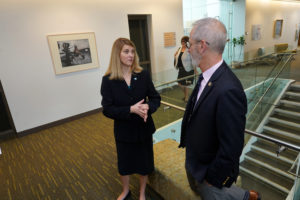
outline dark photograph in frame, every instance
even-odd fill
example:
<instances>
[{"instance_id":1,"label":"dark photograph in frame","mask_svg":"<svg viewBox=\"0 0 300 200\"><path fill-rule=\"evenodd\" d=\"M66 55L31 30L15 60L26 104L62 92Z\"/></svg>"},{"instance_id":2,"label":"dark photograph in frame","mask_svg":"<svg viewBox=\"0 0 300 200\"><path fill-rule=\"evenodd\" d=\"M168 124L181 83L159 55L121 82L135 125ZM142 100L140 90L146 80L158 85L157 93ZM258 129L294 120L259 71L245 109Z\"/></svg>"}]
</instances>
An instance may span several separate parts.
<instances>
[{"instance_id":1,"label":"dark photograph in frame","mask_svg":"<svg viewBox=\"0 0 300 200\"><path fill-rule=\"evenodd\" d=\"M95 37L94 33L71 33L73 34L68 34L48 35L48 41L53 63L55 72L57 74L61 74L89 69L99 67L98 60L96 45Z\"/></svg>"}]
</instances>

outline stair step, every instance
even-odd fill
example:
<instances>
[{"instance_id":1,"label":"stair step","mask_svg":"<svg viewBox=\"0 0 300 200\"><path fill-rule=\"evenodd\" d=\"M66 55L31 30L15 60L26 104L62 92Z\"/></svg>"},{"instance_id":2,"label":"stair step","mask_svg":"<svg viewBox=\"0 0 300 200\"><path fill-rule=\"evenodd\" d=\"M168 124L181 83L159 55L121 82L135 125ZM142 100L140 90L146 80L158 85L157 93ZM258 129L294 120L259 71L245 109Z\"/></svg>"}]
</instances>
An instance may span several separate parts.
<instances>
[{"instance_id":1,"label":"stair step","mask_svg":"<svg viewBox=\"0 0 300 200\"><path fill-rule=\"evenodd\" d=\"M297 118L289 116L283 115L279 115L278 113L274 113L271 117L278 118L278 119L288 121L296 124L300 124L300 118Z\"/></svg>"},{"instance_id":2,"label":"stair step","mask_svg":"<svg viewBox=\"0 0 300 200\"><path fill-rule=\"evenodd\" d=\"M285 137L285 136L275 134L271 132L267 132L263 131L262 134L276 139L289 143L295 145L299 146L299 141L295 141L295 139Z\"/></svg>"},{"instance_id":3,"label":"stair step","mask_svg":"<svg viewBox=\"0 0 300 200\"><path fill-rule=\"evenodd\" d=\"M286 109L279 108L275 108L274 110L276 113L283 114L288 116L295 117L297 119L299 119L300 117L300 113L298 112L291 111Z\"/></svg>"},{"instance_id":4,"label":"stair step","mask_svg":"<svg viewBox=\"0 0 300 200\"><path fill-rule=\"evenodd\" d=\"M300 107L293 106L286 104L280 104L280 102L279 102L276 108L281 108L279 109L295 112L300 113Z\"/></svg>"},{"instance_id":5,"label":"stair step","mask_svg":"<svg viewBox=\"0 0 300 200\"><path fill-rule=\"evenodd\" d=\"M279 146L273 143L262 139L258 139L253 145L254 146L264 149L275 154L276 151L278 150ZM290 160L294 161L297 157L298 156L298 152L291 149L287 149L285 150L279 154L279 157L284 157Z\"/></svg>"},{"instance_id":6,"label":"stair step","mask_svg":"<svg viewBox=\"0 0 300 200\"><path fill-rule=\"evenodd\" d=\"M269 122L275 123L280 125L283 126L294 129L300 131L300 125L299 123L291 122L293 121L288 121L286 120L273 117L269 117Z\"/></svg>"},{"instance_id":7,"label":"stair step","mask_svg":"<svg viewBox=\"0 0 300 200\"><path fill-rule=\"evenodd\" d=\"M251 166L245 167L248 169L254 172L259 174L264 177L269 179L278 184L281 185L287 186L287 188L291 188L293 184L295 177L287 172L277 168L267 163L256 159L250 156L245 156L245 163Z\"/></svg>"},{"instance_id":8,"label":"stair step","mask_svg":"<svg viewBox=\"0 0 300 200\"><path fill-rule=\"evenodd\" d=\"M294 93L294 95L287 95L287 91L284 96L283 98L282 96L282 100L292 101L293 102L300 103L300 93Z\"/></svg>"},{"instance_id":9,"label":"stair step","mask_svg":"<svg viewBox=\"0 0 300 200\"><path fill-rule=\"evenodd\" d=\"M300 145L299 140L300 142L300 136L296 134L294 134L292 130L285 131L288 129L286 127L285 130L281 130L285 128L280 128L280 130L278 126L272 125L272 127L268 126L264 126L264 132L267 131L271 132L277 135L283 136L291 139L298 140L294 142L298 142Z\"/></svg>"},{"instance_id":10,"label":"stair step","mask_svg":"<svg viewBox=\"0 0 300 200\"><path fill-rule=\"evenodd\" d=\"M286 199L288 194L279 190L273 186L269 185L264 182L245 172L241 169L240 171L241 187L247 190L254 190L259 192L261 196L261 199L266 200L284 200Z\"/></svg>"},{"instance_id":11,"label":"stair step","mask_svg":"<svg viewBox=\"0 0 300 200\"><path fill-rule=\"evenodd\" d=\"M284 93L289 96L296 97L300 98L300 93L294 92L289 91L289 92Z\"/></svg>"},{"instance_id":12,"label":"stair step","mask_svg":"<svg viewBox=\"0 0 300 200\"><path fill-rule=\"evenodd\" d=\"M282 104L287 104L285 105L300 107L300 103L294 101L286 100L280 100L281 105Z\"/></svg>"},{"instance_id":13,"label":"stair step","mask_svg":"<svg viewBox=\"0 0 300 200\"><path fill-rule=\"evenodd\" d=\"M291 182L291 185L293 182L295 177L294 176L290 174L285 171L283 171L265 162L263 162L251 157L252 156L245 156L245 159L250 161L255 164L257 169L259 170L263 170L262 169L265 168L264 170L270 172L274 177L275 175L277 176L285 179L286 180L282 182L284 183L285 181L287 182Z\"/></svg>"},{"instance_id":14,"label":"stair step","mask_svg":"<svg viewBox=\"0 0 300 200\"><path fill-rule=\"evenodd\" d=\"M282 156L283 155L277 156L277 155L276 151L270 151L264 148L259 147L254 145L252 145L251 148L251 150L253 150L261 154L265 154L263 155L272 158L270 159L278 160L282 162L284 162L291 165L295 162L294 161L286 157Z\"/></svg>"},{"instance_id":15,"label":"stair step","mask_svg":"<svg viewBox=\"0 0 300 200\"><path fill-rule=\"evenodd\" d=\"M273 128L278 129L281 131L287 132L297 136L300 136L299 134L300 134L299 130L296 130L289 127L286 127L276 123L268 122L270 123L268 123L264 126Z\"/></svg>"},{"instance_id":16,"label":"stair step","mask_svg":"<svg viewBox=\"0 0 300 200\"><path fill-rule=\"evenodd\" d=\"M290 190L288 188L284 187L279 184L275 183L268 179L250 170L249 170L243 166L243 162L240 167L240 170L245 173L250 175L250 176L254 177L260 181L261 181L268 185L272 186L277 189L281 191L286 194L288 194Z\"/></svg>"},{"instance_id":17,"label":"stair step","mask_svg":"<svg viewBox=\"0 0 300 200\"><path fill-rule=\"evenodd\" d=\"M297 91L300 92L300 85L298 84L292 84L291 86L290 84L289 90L293 91Z\"/></svg>"},{"instance_id":18,"label":"stair step","mask_svg":"<svg viewBox=\"0 0 300 200\"><path fill-rule=\"evenodd\" d=\"M284 162L281 161L277 159L270 157L268 157L268 155L263 154L253 151L249 151L251 152L247 152L245 156L248 157L250 157L256 160L256 162L254 160L253 162L271 170L274 168L275 168L281 171L279 172L284 172L287 174L288 174L287 171L291 168L291 164ZM289 177L288 175L285 177ZM286 175L281 174L284 176ZM259 163L256 163L257 161ZM275 170L276 169L272 170L275 171ZM265 163L265 167L264 165ZM259 164L260 163L262 164ZM271 167L268 167L269 166Z\"/></svg>"}]
</instances>

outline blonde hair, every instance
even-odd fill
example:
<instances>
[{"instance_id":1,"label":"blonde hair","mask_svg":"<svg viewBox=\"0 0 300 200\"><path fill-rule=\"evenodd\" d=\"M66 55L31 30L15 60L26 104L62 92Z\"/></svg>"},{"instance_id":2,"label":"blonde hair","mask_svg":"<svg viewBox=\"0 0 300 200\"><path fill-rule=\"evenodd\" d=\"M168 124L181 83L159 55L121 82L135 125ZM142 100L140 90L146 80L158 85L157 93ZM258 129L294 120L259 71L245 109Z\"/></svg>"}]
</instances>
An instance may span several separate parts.
<instances>
[{"instance_id":1,"label":"blonde hair","mask_svg":"<svg viewBox=\"0 0 300 200\"><path fill-rule=\"evenodd\" d=\"M110 60L109 66L105 74L106 75L110 75L109 79L112 80L124 80L123 76L123 72L121 66L121 62L120 57L121 51L124 45L128 45L134 48L134 58L133 63L131 67L131 72L139 73L140 72L144 69L143 68L139 66L139 58L136 51L136 48L133 42L126 38L118 38L114 43L112 47L111 55Z\"/></svg>"}]
</instances>

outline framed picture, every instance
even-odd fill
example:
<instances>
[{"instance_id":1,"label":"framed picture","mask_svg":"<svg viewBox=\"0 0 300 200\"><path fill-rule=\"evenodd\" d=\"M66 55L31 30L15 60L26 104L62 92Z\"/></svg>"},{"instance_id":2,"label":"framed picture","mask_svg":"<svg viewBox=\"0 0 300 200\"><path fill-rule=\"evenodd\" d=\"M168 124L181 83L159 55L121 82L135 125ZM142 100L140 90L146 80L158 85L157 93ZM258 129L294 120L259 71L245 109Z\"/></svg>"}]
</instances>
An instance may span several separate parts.
<instances>
[{"instance_id":1,"label":"framed picture","mask_svg":"<svg viewBox=\"0 0 300 200\"><path fill-rule=\"evenodd\" d=\"M252 40L260 40L261 38L261 25L259 24L255 25L252 25Z\"/></svg>"},{"instance_id":2,"label":"framed picture","mask_svg":"<svg viewBox=\"0 0 300 200\"><path fill-rule=\"evenodd\" d=\"M63 34L55 35L49 35L47 36L51 54L55 72L57 74L62 74L71 72L84 70L99 67L98 60L96 45L95 36L91 31L86 33Z\"/></svg>"},{"instance_id":3,"label":"framed picture","mask_svg":"<svg viewBox=\"0 0 300 200\"><path fill-rule=\"evenodd\" d=\"M277 38L281 36L282 32L283 21L281 18L280 20L276 20L275 22L274 29L274 37Z\"/></svg>"}]
</instances>

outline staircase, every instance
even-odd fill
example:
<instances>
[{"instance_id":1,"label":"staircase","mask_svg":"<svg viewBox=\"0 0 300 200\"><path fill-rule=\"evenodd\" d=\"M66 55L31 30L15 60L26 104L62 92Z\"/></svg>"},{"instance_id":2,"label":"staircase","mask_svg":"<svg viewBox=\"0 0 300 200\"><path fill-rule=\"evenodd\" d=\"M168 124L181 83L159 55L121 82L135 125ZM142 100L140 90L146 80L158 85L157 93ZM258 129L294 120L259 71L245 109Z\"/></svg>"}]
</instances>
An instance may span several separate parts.
<instances>
[{"instance_id":1,"label":"staircase","mask_svg":"<svg viewBox=\"0 0 300 200\"><path fill-rule=\"evenodd\" d=\"M290 168L297 157L298 153L295 151L288 149L282 152L277 156L276 152L279 147L273 143L260 139L251 145L251 150L247 153L246 153L244 161L240 164L240 169L242 181L242 187L248 189L253 189L259 191L264 199L281 200L285 199L293 186L295 177L287 172ZM262 135L263 134L300 146L300 85L292 84L281 99L278 106L274 109L272 114L268 119L263 129Z\"/></svg>"}]
</instances>

